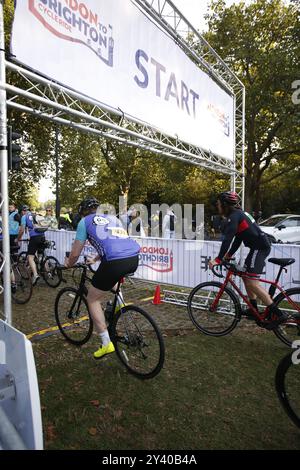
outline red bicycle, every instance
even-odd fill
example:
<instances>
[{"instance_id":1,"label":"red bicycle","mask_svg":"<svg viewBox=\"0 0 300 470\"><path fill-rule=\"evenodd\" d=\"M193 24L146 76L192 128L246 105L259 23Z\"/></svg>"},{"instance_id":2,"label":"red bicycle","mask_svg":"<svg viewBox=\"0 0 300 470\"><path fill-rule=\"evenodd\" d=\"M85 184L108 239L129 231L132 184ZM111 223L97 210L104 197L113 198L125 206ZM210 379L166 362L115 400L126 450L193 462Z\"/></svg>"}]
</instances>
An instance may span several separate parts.
<instances>
[{"instance_id":1,"label":"red bicycle","mask_svg":"<svg viewBox=\"0 0 300 470\"><path fill-rule=\"evenodd\" d=\"M233 331L240 321L243 316L249 319L253 319L259 327L266 328L272 322L276 320L276 316L270 314L267 307L262 312L258 312L251 304L248 299L234 281L234 275L240 278L244 278L249 275L243 268L239 267L231 261L229 263L225 261L213 268L213 273L220 278L225 278L224 283L212 281L200 284L193 289L188 298L188 313L194 325L204 334L217 337L226 335ZM280 268L275 281L271 281L261 278L261 282L269 284L269 293L275 303L281 311L287 314L287 319L275 329L271 331L285 344L291 347L293 342L300 338L300 288L291 288L285 291L279 283L279 279L283 270L286 271L286 267L294 263L296 259L290 258L283 259L275 258L270 258L269 262L280 266ZM244 302L252 315L248 315L243 314L240 297ZM224 268L228 271L224 277L222 268ZM274 297L277 290L280 292Z\"/></svg>"}]
</instances>

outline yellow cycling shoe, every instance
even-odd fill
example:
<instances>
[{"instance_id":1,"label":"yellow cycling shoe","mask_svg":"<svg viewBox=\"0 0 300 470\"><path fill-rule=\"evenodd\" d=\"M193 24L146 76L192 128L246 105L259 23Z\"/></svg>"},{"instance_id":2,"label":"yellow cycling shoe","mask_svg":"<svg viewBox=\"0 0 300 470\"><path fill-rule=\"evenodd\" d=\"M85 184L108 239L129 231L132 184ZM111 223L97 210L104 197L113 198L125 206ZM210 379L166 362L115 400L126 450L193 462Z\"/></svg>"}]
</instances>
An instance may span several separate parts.
<instances>
[{"instance_id":1,"label":"yellow cycling shoe","mask_svg":"<svg viewBox=\"0 0 300 470\"><path fill-rule=\"evenodd\" d=\"M115 352L115 348L112 342L109 343L109 344L105 346L101 346L93 355L96 360L103 358L106 355Z\"/></svg>"}]
</instances>

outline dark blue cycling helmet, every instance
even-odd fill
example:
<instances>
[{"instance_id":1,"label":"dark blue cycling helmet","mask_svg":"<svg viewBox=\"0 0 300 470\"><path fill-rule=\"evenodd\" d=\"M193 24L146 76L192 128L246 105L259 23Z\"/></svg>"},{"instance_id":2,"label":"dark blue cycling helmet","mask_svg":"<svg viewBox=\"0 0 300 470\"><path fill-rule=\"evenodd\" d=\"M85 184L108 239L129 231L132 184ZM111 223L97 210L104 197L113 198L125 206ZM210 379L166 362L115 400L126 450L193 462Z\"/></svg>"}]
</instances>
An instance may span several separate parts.
<instances>
[{"instance_id":1,"label":"dark blue cycling helmet","mask_svg":"<svg viewBox=\"0 0 300 470\"><path fill-rule=\"evenodd\" d=\"M84 199L80 204L78 208L78 212L81 216L84 212L97 208L99 206L99 202L96 198L92 197L91 197Z\"/></svg>"}]
</instances>

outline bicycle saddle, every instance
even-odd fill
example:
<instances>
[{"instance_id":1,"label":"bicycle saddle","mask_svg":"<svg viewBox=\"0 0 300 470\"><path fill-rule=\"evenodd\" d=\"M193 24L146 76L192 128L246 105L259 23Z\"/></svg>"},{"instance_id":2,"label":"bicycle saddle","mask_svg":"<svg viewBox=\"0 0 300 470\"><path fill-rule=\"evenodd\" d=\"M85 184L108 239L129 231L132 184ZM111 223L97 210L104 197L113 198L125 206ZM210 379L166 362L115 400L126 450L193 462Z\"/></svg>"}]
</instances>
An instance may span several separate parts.
<instances>
[{"instance_id":1,"label":"bicycle saddle","mask_svg":"<svg viewBox=\"0 0 300 470\"><path fill-rule=\"evenodd\" d=\"M270 258L268 261L271 263L278 265L282 267L284 267L292 264L296 261L295 260L294 258Z\"/></svg>"}]
</instances>

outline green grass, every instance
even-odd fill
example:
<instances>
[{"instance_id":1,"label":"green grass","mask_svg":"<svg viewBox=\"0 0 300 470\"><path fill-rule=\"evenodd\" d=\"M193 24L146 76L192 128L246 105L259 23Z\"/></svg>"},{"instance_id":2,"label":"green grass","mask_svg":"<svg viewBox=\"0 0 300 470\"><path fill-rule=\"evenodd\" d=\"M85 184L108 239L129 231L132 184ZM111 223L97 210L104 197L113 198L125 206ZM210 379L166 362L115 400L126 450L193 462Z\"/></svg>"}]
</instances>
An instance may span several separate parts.
<instances>
[{"instance_id":1,"label":"green grass","mask_svg":"<svg viewBox=\"0 0 300 470\"><path fill-rule=\"evenodd\" d=\"M197 333L189 335L166 338L166 364L160 375L152 380L143 382L128 374L115 356L96 363L91 356L96 344L96 338L80 349L70 346L59 336L48 338L34 345L40 386L46 449L208 449L300 449L300 432L287 418L278 401L274 386L275 369L281 357L288 352L272 334L258 334L241 330L225 338L211 338Z\"/></svg>"}]
</instances>

